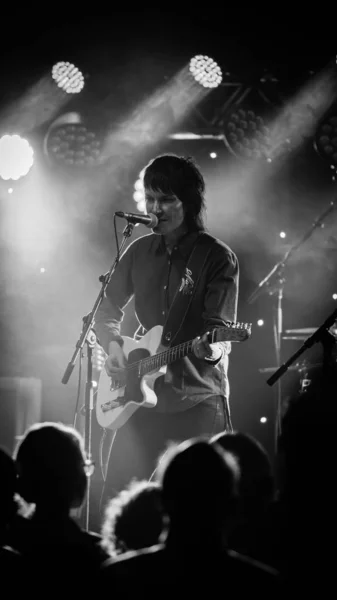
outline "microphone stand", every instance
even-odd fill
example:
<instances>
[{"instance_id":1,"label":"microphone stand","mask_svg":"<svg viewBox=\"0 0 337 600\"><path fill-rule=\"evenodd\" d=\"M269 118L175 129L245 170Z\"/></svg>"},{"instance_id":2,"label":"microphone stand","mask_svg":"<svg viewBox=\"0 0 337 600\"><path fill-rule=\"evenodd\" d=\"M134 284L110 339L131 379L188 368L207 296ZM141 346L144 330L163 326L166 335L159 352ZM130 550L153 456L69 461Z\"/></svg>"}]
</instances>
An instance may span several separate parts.
<instances>
[{"instance_id":1,"label":"microphone stand","mask_svg":"<svg viewBox=\"0 0 337 600\"><path fill-rule=\"evenodd\" d=\"M277 367L281 368L281 351L283 324L283 305L282 307L284 285L285 281L284 272L286 266L289 260L292 256L311 236L318 227L324 227L324 222L326 218L335 208L335 201L331 201L328 207L324 211L313 223L309 230L303 235L301 239L290 248L279 262L275 264L271 270L257 286L248 299L247 302L251 304L264 293L268 293L271 296L276 296L277 301L274 304L274 316L273 320L274 342L275 354ZM275 422L275 453L277 450L278 438L281 432L281 417L282 397L281 380L277 378L278 383L276 393Z\"/></svg>"},{"instance_id":2,"label":"microphone stand","mask_svg":"<svg viewBox=\"0 0 337 600\"><path fill-rule=\"evenodd\" d=\"M336 345L336 338L329 330L337 319L337 309L335 309L317 330L309 337L305 340L303 344L286 362L282 364L276 372L267 380L267 384L271 386L278 381L296 359L308 348L312 347L314 343L322 342L323 346L323 368L326 373L330 366L331 351L332 347Z\"/></svg>"},{"instance_id":3,"label":"microphone stand","mask_svg":"<svg viewBox=\"0 0 337 600\"><path fill-rule=\"evenodd\" d=\"M90 313L83 318L83 326L81 335L76 343L74 352L67 366L62 379L62 384L67 384L73 371L77 358L82 351L85 343L87 344L87 378L85 390L85 403L84 407L85 423L85 432L84 437L86 457L86 471L88 479L88 485L85 503L85 529L89 531L90 493L90 476L92 475L94 464L92 460L91 440L92 413L94 406L93 398L94 386L92 378L92 351L96 342L96 336L92 331L96 314L99 307L105 295L106 289L119 262L121 253L125 245L127 240L131 235L134 228L134 224L128 222L123 231L123 239L121 243L116 257L110 269L106 274L99 277L99 280L102 284L101 288L93 307Z\"/></svg>"}]
</instances>

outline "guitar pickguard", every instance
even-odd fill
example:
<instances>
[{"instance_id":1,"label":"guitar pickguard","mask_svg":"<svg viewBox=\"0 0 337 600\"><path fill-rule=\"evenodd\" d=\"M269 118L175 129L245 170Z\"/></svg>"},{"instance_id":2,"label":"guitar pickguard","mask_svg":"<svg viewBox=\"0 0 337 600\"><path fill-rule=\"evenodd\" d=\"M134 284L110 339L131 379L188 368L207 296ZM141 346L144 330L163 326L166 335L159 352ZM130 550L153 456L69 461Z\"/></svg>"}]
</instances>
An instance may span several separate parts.
<instances>
[{"instance_id":1,"label":"guitar pickguard","mask_svg":"<svg viewBox=\"0 0 337 600\"><path fill-rule=\"evenodd\" d=\"M104 368L101 372L98 387L96 406L96 414L99 425L105 428L113 429L117 429L124 425L136 410L140 407L150 408L155 406L157 402L157 397L153 389L156 378L163 373L150 373L141 378L137 367L135 370L128 368L127 385L115 388L111 387L111 379L107 374ZM124 345L123 349L129 365L147 357L155 354L159 346L162 332L162 326L157 326L152 329L138 342L127 336L123 336Z\"/></svg>"},{"instance_id":2,"label":"guitar pickguard","mask_svg":"<svg viewBox=\"0 0 337 600\"><path fill-rule=\"evenodd\" d=\"M143 395L140 384L141 382L141 377L139 372L137 368L133 369L131 368L128 373L127 383L124 391L123 400L124 405L128 402L132 401L136 403L141 403L143 400ZM144 348L138 348L132 351L131 351L128 357L128 366L150 356L150 352Z\"/></svg>"}]
</instances>

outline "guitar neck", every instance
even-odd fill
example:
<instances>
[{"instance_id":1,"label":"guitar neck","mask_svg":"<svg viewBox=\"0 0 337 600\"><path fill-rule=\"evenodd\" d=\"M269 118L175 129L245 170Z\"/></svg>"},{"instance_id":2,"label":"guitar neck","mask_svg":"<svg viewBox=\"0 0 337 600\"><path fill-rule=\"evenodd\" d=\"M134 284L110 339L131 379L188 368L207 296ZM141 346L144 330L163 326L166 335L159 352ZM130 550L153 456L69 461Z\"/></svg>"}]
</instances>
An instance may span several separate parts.
<instances>
[{"instance_id":1,"label":"guitar neck","mask_svg":"<svg viewBox=\"0 0 337 600\"><path fill-rule=\"evenodd\" d=\"M159 370L162 366L167 365L192 353L192 348L193 340L188 341L180 344L155 355L146 358L141 361L139 366L140 370L140 373L142 376L154 370Z\"/></svg>"},{"instance_id":2,"label":"guitar neck","mask_svg":"<svg viewBox=\"0 0 337 600\"><path fill-rule=\"evenodd\" d=\"M128 368L137 368L141 376L145 375L150 372L161 368L162 366L167 365L192 353L193 339L174 346L164 351L132 364ZM235 324L230 324L225 327L217 328L208 333L208 339L210 343L221 342L221 341L236 342L243 341L249 338L251 334L251 324L233 323Z\"/></svg>"}]
</instances>

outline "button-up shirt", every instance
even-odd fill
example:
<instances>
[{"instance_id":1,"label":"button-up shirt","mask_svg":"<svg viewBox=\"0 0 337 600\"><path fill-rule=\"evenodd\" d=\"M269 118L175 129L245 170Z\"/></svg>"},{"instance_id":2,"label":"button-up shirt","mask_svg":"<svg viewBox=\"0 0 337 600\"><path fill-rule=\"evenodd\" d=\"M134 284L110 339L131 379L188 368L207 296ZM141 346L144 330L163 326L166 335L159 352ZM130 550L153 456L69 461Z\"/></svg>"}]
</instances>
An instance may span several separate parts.
<instances>
[{"instance_id":1,"label":"button-up shirt","mask_svg":"<svg viewBox=\"0 0 337 600\"><path fill-rule=\"evenodd\" d=\"M194 231L183 236L169 254L163 236L151 234L136 239L123 254L107 288L106 295L96 315L95 327L99 340L107 353L110 341L121 339L120 328L124 314L124 308L134 295L136 316L143 328L148 331L157 325L164 325L172 301L183 280L188 259L199 234ZM182 327L179 333L179 340L175 339L174 344L191 340L214 328L223 326L227 322L236 320L238 293L239 267L236 255L225 243L215 239L207 258ZM215 395L228 396L228 383L227 374L230 343L222 341L223 357L215 366L197 358L192 354L179 359L168 365L166 377L160 377L155 388L158 399L156 410L163 412L179 412Z\"/></svg>"}]
</instances>

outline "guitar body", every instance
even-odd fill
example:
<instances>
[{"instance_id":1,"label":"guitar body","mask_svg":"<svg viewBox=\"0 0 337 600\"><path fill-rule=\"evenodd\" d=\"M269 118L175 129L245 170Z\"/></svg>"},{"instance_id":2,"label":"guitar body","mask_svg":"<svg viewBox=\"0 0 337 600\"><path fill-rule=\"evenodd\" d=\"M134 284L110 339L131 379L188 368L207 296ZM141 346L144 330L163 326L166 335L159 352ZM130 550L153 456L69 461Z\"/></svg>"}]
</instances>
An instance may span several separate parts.
<instances>
[{"instance_id":1,"label":"guitar body","mask_svg":"<svg viewBox=\"0 0 337 600\"><path fill-rule=\"evenodd\" d=\"M111 377L106 373L105 368L101 371L97 394L96 411L97 420L100 426L109 429L117 429L123 426L136 410L140 407L150 408L155 406L157 402L157 397L154 391L154 386L157 378L163 375L166 370L166 366L140 377L137 369L128 370L126 385L117 389L111 389ZM160 345L161 338L163 327L158 325L145 334L141 340L137 341L127 336L123 336L124 345L123 348L127 361L128 366L136 362L156 354Z\"/></svg>"},{"instance_id":2,"label":"guitar body","mask_svg":"<svg viewBox=\"0 0 337 600\"><path fill-rule=\"evenodd\" d=\"M112 383L112 379L103 368L101 372L97 393L96 413L98 424L104 428L115 430L123 426L135 411L140 407L148 408L153 407L157 404L157 397L154 390L156 380L166 372L167 365L192 353L193 339L173 347L165 348L160 346L163 327L158 325L152 328L139 342L129 337L123 337L124 343L124 352L127 359L127 365L123 374L123 382ZM251 334L251 323L226 322L222 327L218 327L206 333L209 344L223 341L241 342L249 338Z\"/></svg>"}]
</instances>

